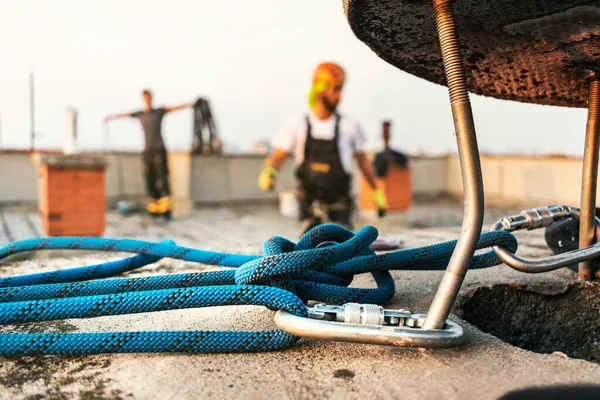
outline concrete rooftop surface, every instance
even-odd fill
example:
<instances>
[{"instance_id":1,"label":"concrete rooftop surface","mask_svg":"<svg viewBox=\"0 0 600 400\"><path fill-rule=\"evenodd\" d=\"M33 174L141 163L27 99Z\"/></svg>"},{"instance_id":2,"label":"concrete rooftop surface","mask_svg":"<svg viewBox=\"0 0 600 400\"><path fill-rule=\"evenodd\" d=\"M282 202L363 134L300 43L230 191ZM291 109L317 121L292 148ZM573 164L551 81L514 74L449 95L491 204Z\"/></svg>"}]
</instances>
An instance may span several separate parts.
<instances>
[{"instance_id":1,"label":"concrete rooftop surface","mask_svg":"<svg viewBox=\"0 0 600 400\"><path fill-rule=\"evenodd\" d=\"M496 399L513 390L527 387L567 384L594 384L600 380L600 366L595 363L569 358L561 353L539 354L517 348L481 331L460 318L460 309L450 317L464 328L468 340L462 347L442 350L426 350L309 340L303 339L290 348L278 352L247 354L123 354L67 357L55 356L0 358L0 399L113 399L283 398L288 399L328 398L333 399ZM152 240L170 238L180 245L210 250L260 254L263 241L274 234L296 241L296 221L279 216L275 207L262 207L203 209L176 218L169 224L159 223L141 215L125 217L109 212L106 236ZM112 331L116 330L219 329L253 330L274 328L273 312L261 307L235 306L60 321L1 327L0 332ZM407 248L457 239L462 213L461 206L448 201L415 205L409 212L394 214L382 221L362 216L356 227L373 222L382 233L395 237ZM124 254L73 251L69 252L42 252L26 259L15 256L0 263L1 276L47 271L91 264L121 258ZM416 312L426 312L444 272L393 271L397 294L387 308L404 308ZM563 286L575 278L565 270L528 276L501 265L492 268L470 271L461 290L461 300L476 288L505 283L539 284ZM40 234L39 219L34 211L13 209L1 212L0 245ZM215 267L168 259L127 274L131 276L215 270ZM520 240L519 254L525 256L549 255L542 232L517 233ZM499 217L521 211L517 208L511 210L489 209L486 215L486 229ZM353 286L374 287L370 274L355 278Z\"/></svg>"}]
</instances>

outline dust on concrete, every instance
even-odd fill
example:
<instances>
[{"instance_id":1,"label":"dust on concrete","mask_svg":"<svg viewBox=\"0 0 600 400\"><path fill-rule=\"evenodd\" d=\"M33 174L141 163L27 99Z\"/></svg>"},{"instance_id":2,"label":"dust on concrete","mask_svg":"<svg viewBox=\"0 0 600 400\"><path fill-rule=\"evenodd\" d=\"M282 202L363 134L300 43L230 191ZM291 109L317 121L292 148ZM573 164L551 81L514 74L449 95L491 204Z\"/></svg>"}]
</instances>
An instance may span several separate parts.
<instances>
[{"instance_id":1,"label":"dust on concrete","mask_svg":"<svg viewBox=\"0 0 600 400\"><path fill-rule=\"evenodd\" d=\"M73 398L88 399L124 399L133 398L133 395L120 389L110 388L111 380L102 375L108 369L111 363L109 356L15 356L1 358L0 375L0 398L32 400L37 399L69 399Z\"/></svg>"},{"instance_id":2,"label":"dust on concrete","mask_svg":"<svg viewBox=\"0 0 600 400\"><path fill-rule=\"evenodd\" d=\"M33 322L17 323L16 324L0 326L0 333L63 333L76 331L77 327L69 322L62 320L58 320L54 321Z\"/></svg>"},{"instance_id":3,"label":"dust on concrete","mask_svg":"<svg viewBox=\"0 0 600 400\"><path fill-rule=\"evenodd\" d=\"M333 377L336 378L340 378L348 380L354 378L355 374L355 372L351 370L347 369L339 369L335 371L334 370Z\"/></svg>"},{"instance_id":4,"label":"dust on concrete","mask_svg":"<svg viewBox=\"0 0 600 400\"><path fill-rule=\"evenodd\" d=\"M0 399L22 399L26 400L45 399L54 399L58 400L74 398L87 399L127 399L133 396L120 389L110 388L111 379L104 376L104 372L110 367L111 363L109 356L13 356L9 357L0 357ZM24 323L0 326L0 333L62 333L76 331L77 327L68 321L44 321L46 322Z\"/></svg>"}]
</instances>

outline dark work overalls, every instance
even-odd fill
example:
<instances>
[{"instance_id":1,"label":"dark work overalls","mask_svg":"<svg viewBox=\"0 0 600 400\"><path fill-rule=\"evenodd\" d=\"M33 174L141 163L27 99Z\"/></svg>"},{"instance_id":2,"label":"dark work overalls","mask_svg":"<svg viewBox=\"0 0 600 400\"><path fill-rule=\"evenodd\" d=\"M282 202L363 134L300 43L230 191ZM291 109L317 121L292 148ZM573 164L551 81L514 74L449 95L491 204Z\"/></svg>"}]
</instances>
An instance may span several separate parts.
<instances>
[{"instance_id":1,"label":"dark work overalls","mask_svg":"<svg viewBox=\"0 0 600 400\"><path fill-rule=\"evenodd\" d=\"M170 190L167 154L165 148L161 130L162 119L166 112L165 108L158 108L147 111L140 111L132 114L132 116L138 118L141 122L144 133L145 141L145 146L143 157L146 186L148 195L147 204L147 208L150 214L154 216L161 215L170 220L172 208L172 200Z\"/></svg>"},{"instance_id":2,"label":"dark work overalls","mask_svg":"<svg viewBox=\"0 0 600 400\"><path fill-rule=\"evenodd\" d=\"M340 134L339 130L340 116L336 114L335 133L332 140L313 139L311 126L308 116L306 119L307 131L303 162L297 169L296 174L299 185L300 220L302 224L302 233L323 222L314 212L313 203L317 200L330 221L351 229L352 200L350 196L350 187L351 177L344 169L340 157L338 143Z\"/></svg>"},{"instance_id":3,"label":"dark work overalls","mask_svg":"<svg viewBox=\"0 0 600 400\"><path fill-rule=\"evenodd\" d=\"M144 168L147 192L151 198L157 200L163 197L167 197L171 195L170 191L168 162L166 149L162 149L160 150L150 150L143 153Z\"/></svg>"}]
</instances>

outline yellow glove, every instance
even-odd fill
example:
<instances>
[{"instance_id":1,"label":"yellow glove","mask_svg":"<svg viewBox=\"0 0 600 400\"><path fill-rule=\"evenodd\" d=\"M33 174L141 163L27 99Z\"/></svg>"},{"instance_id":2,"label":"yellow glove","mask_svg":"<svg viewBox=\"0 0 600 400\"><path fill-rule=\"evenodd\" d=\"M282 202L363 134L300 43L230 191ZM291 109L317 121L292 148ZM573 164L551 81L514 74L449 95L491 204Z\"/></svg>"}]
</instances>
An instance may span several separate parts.
<instances>
[{"instance_id":1,"label":"yellow glove","mask_svg":"<svg viewBox=\"0 0 600 400\"><path fill-rule=\"evenodd\" d=\"M258 184L259 188L266 191L270 191L274 189L278 172L275 168L269 166L264 168L259 176Z\"/></svg>"},{"instance_id":2,"label":"yellow glove","mask_svg":"<svg viewBox=\"0 0 600 400\"><path fill-rule=\"evenodd\" d=\"M373 192L373 199L378 209L378 214L380 218L384 216L386 214L388 205L387 200L387 199L384 192L380 189L375 189Z\"/></svg>"}]
</instances>

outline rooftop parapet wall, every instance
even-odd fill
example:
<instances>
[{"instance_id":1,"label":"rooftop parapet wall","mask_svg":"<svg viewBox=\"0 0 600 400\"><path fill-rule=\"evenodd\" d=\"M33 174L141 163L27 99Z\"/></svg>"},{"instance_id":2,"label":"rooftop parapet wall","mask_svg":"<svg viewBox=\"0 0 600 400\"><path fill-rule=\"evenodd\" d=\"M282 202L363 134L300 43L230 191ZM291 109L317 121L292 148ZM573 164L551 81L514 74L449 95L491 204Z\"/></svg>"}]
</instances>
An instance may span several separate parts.
<instances>
[{"instance_id":1,"label":"rooftop parapet wall","mask_svg":"<svg viewBox=\"0 0 600 400\"><path fill-rule=\"evenodd\" d=\"M173 195L180 208L188 208L195 205L233 204L277 201L277 192L262 192L257 185L257 178L263 166L264 157L255 155L196 156L181 152L173 152L168 154ZM581 176L581 158L541 156L482 156L486 201L492 204L523 204L540 205L556 203L578 205ZM38 197L37 188L39 153L31 155L25 152L0 152L0 205L26 204L35 206ZM431 157L411 157L413 193L414 197L447 194L458 197L462 196L462 188L458 157L454 155ZM143 201L145 194L142 159L140 153L113 152L104 154L93 154L104 158L107 164L106 177L106 193L109 206L122 199L137 201ZM295 188L293 163L288 160L278 179L278 190L289 190ZM353 192L358 194L359 180L353 179ZM359 174L355 165L355 177Z\"/></svg>"}]
</instances>

